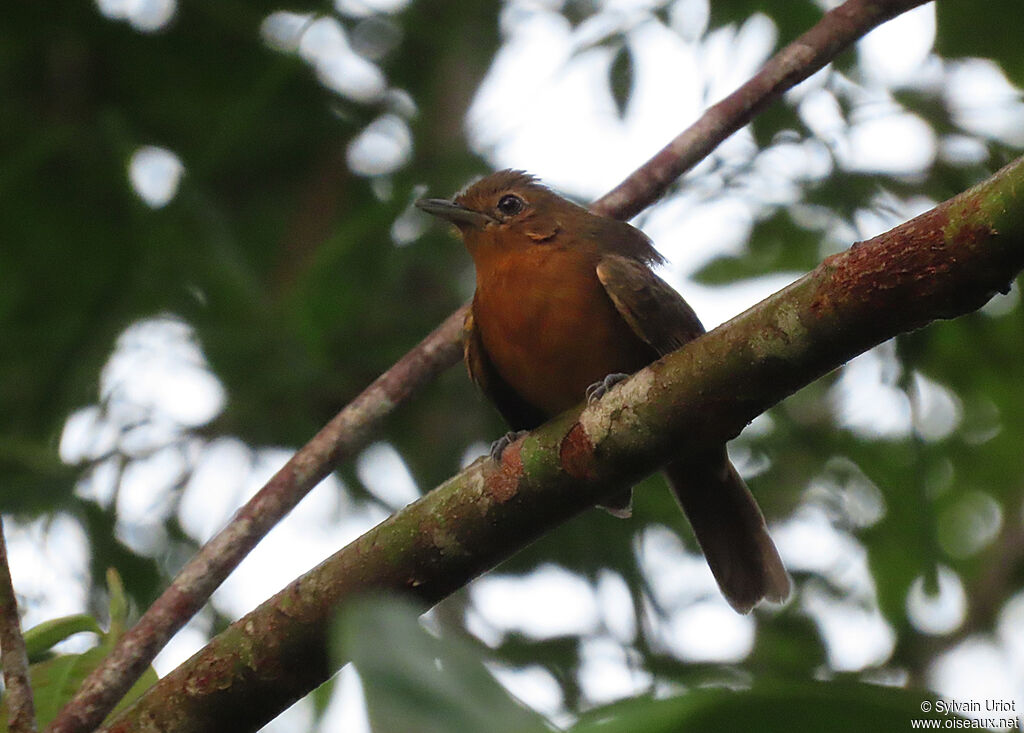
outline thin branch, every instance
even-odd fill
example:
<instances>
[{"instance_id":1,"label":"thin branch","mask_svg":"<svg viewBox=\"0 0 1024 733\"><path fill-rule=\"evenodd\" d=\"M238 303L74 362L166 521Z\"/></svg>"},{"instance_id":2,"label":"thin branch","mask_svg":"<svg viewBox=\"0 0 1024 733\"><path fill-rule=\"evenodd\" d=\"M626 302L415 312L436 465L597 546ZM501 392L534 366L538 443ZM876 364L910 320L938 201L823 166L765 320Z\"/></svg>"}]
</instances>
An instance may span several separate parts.
<instances>
[{"instance_id":1,"label":"thin branch","mask_svg":"<svg viewBox=\"0 0 1024 733\"><path fill-rule=\"evenodd\" d=\"M142 673L165 643L203 606L213 592L262 537L341 461L351 457L366 443L383 418L425 384L460 359L462 325L465 315L465 305L372 383L287 462L249 502L239 510L227 526L204 545L87 679L47 730L56 731L87 731L95 728Z\"/></svg>"},{"instance_id":2,"label":"thin branch","mask_svg":"<svg viewBox=\"0 0 1024 733\"><path fill-rule=\"evenodd\" d=\"M592 205L594 211L614 218L629 219L660 198L672 183L707 156L722 142L749 122L762 110L791 88L822 68L855 41L880 24L910 9L925 4L931 0L849 0L828 13L812 28L772 57L756 75L734 92L710 108L693 124L615 188Z\"/></svg>"},{"instance_id":3,"label":"thin branch","mask_svg":"<svg viewBox=\"0 0 1024 733\"><path fill-rule=\"evenodd\" d=\"M461 349L461 324L467 308L463 306L345 409L308 444L235 516L230 525L205 545L88 679L47 730L57 733L83 733L97 726L175 632L182 627L253 547L319 480L362 446L382 419L437 374L457 362ZM772 58L753 80L713 107L655 157L591 207L598 213L628 219L655 200L671 182L706 156L714 147L787 89L810 75L873 27L928 0L850 0L827 14L807 33Z\"/></svg>"},{"instance_id":4,"label":"thin branch","mask_svg":"<svg viewBox=\"0 0 1024 733\"><path fill-rule=\"evenodd\" d=\"M29 666L24 639L21 632L18 607L10 572L2 519L0 517L0 647L8 713L8 730L12 733L27 733L36 731L35 711L28 670Z\"/></svg>"},{"instance_id":5,"label":"thin branch","mask_svg":"<svg viewBox=\"0 0 1024 733\"><path fill-rule=\"evenodd\" d=\"M594 404L569 411L508 446L499 463L484 458L362 536L235 623L162 680L104 731L134 731L143 723L166 733L255 729L329 677L341 660L329 658L327 636L333 614L347 599L369 590L406 593L433 604L566 520L685 452L696 453L735 437L749 421L793 392L884 340L942 318L951 318L981 307L998 290L1005 291L1024 266L1024 161L1022 157L987 181L887 233L825 260L814 271L737 317L632 376Z\"/></svg>"}]
</instances>

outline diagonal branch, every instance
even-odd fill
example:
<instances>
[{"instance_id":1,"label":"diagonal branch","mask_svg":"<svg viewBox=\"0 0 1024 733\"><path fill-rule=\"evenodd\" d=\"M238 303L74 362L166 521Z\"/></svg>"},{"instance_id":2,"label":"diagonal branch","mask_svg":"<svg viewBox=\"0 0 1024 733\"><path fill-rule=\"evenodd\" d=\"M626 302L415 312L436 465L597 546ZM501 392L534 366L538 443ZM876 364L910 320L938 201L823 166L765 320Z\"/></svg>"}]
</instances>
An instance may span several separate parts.
<instances>
[{"instance_id":1,"label":"diagonal branch","mask_svg":"<svg viewBox=\"0 0 1024 733\"><path fill-rule=\"evenodd\" d=\"M855 41L878 25L931 0L849 0L828 13L813 27L772 57L756 75L738 89L710 108L692 125L591 207L595 211L614 218L629 219L660 198L674 181L706 157L722 142L749 122L762 110L788 90L822 68Z\"/></svg>"},{"instance_id":2,"label":"diagonal branch","mask_svg":"<svg viewBox=\"0 0 1024 733\"><path fill-rule=\"evenodd\" d=\"M231 523L196 554L99 667L94 670L47 730L62 733L81 733L97 726L172 636L203 606L213 592L257 543L282 518L329 472L363 446L385 416L458 359L461 352L461 325L466 309L464 305L367 389L290 460L233 519ZM785 91L818 70L848 46L878 24L929 0L850 0L827 14L809 31L773 57L753 79L714 107L648 162L591 207L597 212L620 218L630 217L654 201L676 179Z\"/></svg>"},{"instance_id":3,"label":"diagonal branch","mask_svg":"<svg viewBox=\"0 0 1024 733\"><path fill-rule=\"evenodd\" d=\"M368 440L383 417L460 358L463 312L461 308L449 317L423 341L377 379L338 414L282 467L254 497L238 511L230 523L198 551L133 627L127 631L101 665L89 675L78 692L48 729L52 731L87 731L95 728L147 667L162 647L206 602L211 594L262 538L284 516L341 461L354 455Z\"/></svg>"},{"instance_id":4,"label":"diagonal branch","mask_svg":"<svg viewBox=\"0 0 1024 733\"><path fill-rule=\"evenodd\" d=\"M595 404L569 411L507 447L499 464L484 458L350 544L228 628L195 656L166 677L104 730L128 731L143 723L167 733L257 728L331 675L336 660L328 659L327 631L336 608L354 595L371 590L407 593L433 604L574 515L685 452L695 453L733 438L758 414L852 357L898 334L978 309L998 290L1005 291L1024 266L1024 158L1020 158L990 179L889 232L829 258L809 274L739 316L634 375Z\"/></svg>"},{"instance_id":5,"label":"diagonal branch","mask_svg":"<svg viewBox=\"0 0 1024 733\"><path fill-rule=\"evenodd\" d=\"M2 521L0 517L0 650L2 661L6 703L8 712L8 730L12 733L28 733L36 730L36 723L32 690L29 682L28 661L24 639L21 632L17 601L12 582Z\"/></svg>"}]
</instances>

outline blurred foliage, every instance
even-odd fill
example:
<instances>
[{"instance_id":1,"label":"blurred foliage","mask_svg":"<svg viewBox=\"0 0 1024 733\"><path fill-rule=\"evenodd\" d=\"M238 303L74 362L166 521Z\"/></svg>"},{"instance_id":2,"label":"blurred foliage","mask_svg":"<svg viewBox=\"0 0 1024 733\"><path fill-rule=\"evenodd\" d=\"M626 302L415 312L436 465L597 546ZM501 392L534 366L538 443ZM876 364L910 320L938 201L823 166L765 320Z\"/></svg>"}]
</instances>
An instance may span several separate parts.
<instances>
[{"instance_id":1,"label":"blurred foliage","mask_svg":"<svg viewBox=\"0 0 1024 733\"><path fill-rule=\"evenodd\" d=\"M630 731L643 731L647 733L671 733L677 731L732 731L749 729L753 720L760 731L800 731L823 730L852 733L866 729L894 733L909 730L911 720L937 721L942 724L957 717L931 712L921 713L922 694L905 690L851 682L825 684L819 682L786 680L754 685L751 689L739 694L727 689L696 689L679 696L660 700L637 698L590 711L581 722L571 728L574 733L626 733Z\"/></svg>"},{"instance_id":2,"label":"blurred foliage","mask_svg":"<svg viewBox=\"0 0 1024 733\"><path fill-rule=\"evenodd\" d=\"M527 733L551 730L542 717L515 701L488 672L478 646L465 639L438 639L420 626L419 617L424 609L400 598L364 597L346 604L336 618L332 642L338 659L352 661L359 672L367 700L370 721L374 730L432 733L459 730L485 730L497 733ZM402 650L398 654L382 653L383 649Z\"/></svg>"},{"instance_id":3,"label":"blurred foliage","mask_svg":"<svg viewBox=\"0 0 1024 733\"><path fill-rule=\"evenodd\" d=\"M1019 9L1019 4L1012 0L990 0L981 8L966 2L937 2L938 32L937 50L945 56L954 57L978 57L995 59L1015 84L1019 86L1024 85L1024 58L1020 53L1018 28L1011 22L1007 22Z\"/></svg>"},{"instance_id":4,"label":"blurred foliage","mask_svg":"<svg viewBox=\"0 0 1024 733\"><path fill-rule=\"evenodd\" d=\"M796 0L786 3L766 3L759 0L730 0L726 2L709 2L710 12L709 25L713 28L746 22L750 16L759 13L764 13L770 16L778 28L780 37L785 42L796 38L807 30L821 18L821 8L812 0Z\"/></svg>"},{"instance_id":5,"label":"blurred foliage","mask_svg":"<svg viewBox=\"0 0 1024 733\"><path fill-rule=\"evenodd\" d=\"M259 25L274 4L182 8L169 27L151 35L103 17L91 4L65 3L47 8L19 3L6 18L0 76L7 100L0 113L0 215L8 225L0 253L0 342L0 465L6 479L0 493L4 510L36 513L67 507L97 529L103 522L71 495L78 472L61 465L55 450L69 412L96 401L98 378L120 332L137 319L172 313L191 323L214 372L229 392L226 409L203 433L236 435L253 444L301 445L330 416L464 300L467 263L458 245L438 231L420 246L397 247L389 235L392 223L408 204L418 183L452 191L484 165L465 151L460 118L497 44L496 8L473 11L417 4L400 17L403 41L387 64L394 83L424 94L448 113L413 118L417 139L413 164L389 178L390 195L375 194L374 182L348 172L345 146L388 101L361 106L324 90L307 64L260 42ZM477 414L455 406L475 399L468 385L451 375L401 413L389 427L389 436L407 455L423 486L449 476L467 442L487 432ZM127 178L129 158L138 146L156 144L175 152L186 168L177 196L169 206L153 210L134 193ZM454 438L427 452L412 449L417 437L445 433ZM129 588L159 590L155 582L126 573ZM311 5L294 10L314 13L330 9ZM456 75L436 71L444 67L464 69ZM449 39L436 28L452 27ZM430 68L414 59L433 58ZM108 557L97 557L100 574Z\"/></svg>"},{"instance_id":6,"label":"blurred foliage","mask_svg":"<svg viewBox=\"0 0 1024 733\"><path fill-rule=\"evenodd\" d=\"M302 54L260 39L275 3L181 3L169 25L149 33L102 15L95 4L62 1L7 6L0 48L0 221L5 222L0 254L0 509L27 517L66 511L78 516L90 539L97 609L106 567L118 566L136 603L143 607L158 593L193 544L168 509L165 544L148 554L134 551L117 536L115 507L76 496L74 488L111 464L118 473L140 456L118 441L113 451L67 466L57 451L67 415L89 404L112 409L110 393L100 394L100 372L123 329L138 320L170 313L188 323L228 397L223 411L209 424L182 427L173 437L186 449L193 442L232 434L252 445L301 445L342 406L470 295L471 267L459 245L438 226L403 238L394 229L424 186L441 195L455 190L489 164L467 149L463 115L500 45L499 14L509 4L418 1L391 14L336 11L326 3L289 5L288 12L335 20L351 36L380 44L373 57L390 91L366 99L329 90ZM969 633L990 634L1006 600L1024 586L1020 513L1024 473L1019 445L1024 444L1024 314L1016 293L982 312L901 337L881 381L912 405L915 430L893 437L848 425L835 408L838 374L826 377L770 412L767 429L749 431L735 445L755 470L751 483L770 520L781 521L808 504L824 507L834 526L865 545L881 614L895 633L895 651L879 667L902 671L913 685L926 685L930 663ZM508 561L500 571L520 575L552 562L596 583L607 570L624 581L641 622L637 637L624 645L633 666L674 687L757 679L775 684L737 708L734 696L706 695L714 710L741 709L765 722L798 725L779 711L828 710L828 720L905 704L871 687L809 685L830 664L824 636L802 605L809 587L841 600L848 591L814 571L798 571L796 599L780 612L759 614L754 651L738 665L693 664L669 652L649 630L676 611L659 602L636 557L644 533L667 524L694 547L689 531L658 477L637 489L634 520L622 523L596 511L582 515ZM700 180L685 180L674 194L704 197L742 193L762 202L745 247L707 262L695 279L717 285L772 273L801 272L858 237L858 217L868 211L900 221L887 207L914 196L947 199L1017 154L1000 140L977 138L985 155L965 161L940 156L923 174L904 176L854 170L804 121L796 95L762 114L748 130L755 149L745 167L709 160ZM450 371L388 421L384 431L424 490L453 473L467 447L505 429L458 369ZM1023 78L1014 0L987 3L947 0L938 4L938 51L951 56L991 56L1019 85ZM508 665L541 666L559 681L569 713L592 707L578 681L583 636L539 640L509 631L489 653ZM940 564L957 573L969 599L966 620L945 637L925 634L908 619L905 597L917 577L932 583ZM805 143L818 145L829 158L828 174L803 180L793 201L779 201L754 176L762 152ZM160 145L180 158L185 171L175 198L159 209L144 203L128 182L129 161L143 145ZM753 12L768 13L785 43L821 17L811 0L711 2L710 29L741 23ZM398 117L411 136L406 161L371 176L353 173L350 147L377 119ZM896 89L891 104L926 121L936 134L976 138L960 128L941 89ZM637 70L625 27L601 36L609 49L608 87L620 116L630 102ZM839 58L823 81L847 124L859 109L856 54ZM925 395L949 394L959 419L953 431L930 430ZM463 592L441 605L437 619L445 634L461 634L472 599ZM560 6L570 26L580 27L605 12L604 3L580 0ZM849 509L864 492L881 498L878 516L865 522ZM653 702L640 697L615 715L659 715ZM369 497L350 465L340 472L358 500ZM670 24L674 4L661 3L643 21ZM994 501L998 522L986 536L984 514ZM692 715L663 700L670 721Z\"/></svg>"},{"instance_id":7,"label":"blurred foliage","mask_svg":"<svg viewBox=\"0 0 1024 733\"><path fill-rule=\"evenodd\" d=\"M354 600L342 609L335 622L333 642L338 658L351 661L358 670L368 702L369 716L374 730L437 733L460 730L508 731L518 733L553 730L499 685L485 666L488 650L463 638L440 638L420 624L421 608L401 599L370 596ZM922 702L932 700L919 692L846 680L830 683L782 678L760 682L741 692L719 687L698 688L668 698L638 697L589 710L570 730L574 733L672 733L676 731L745 731L755 719L759 731L805 731L826 729L853 733L867 729L896 732L909 730L911 720L944 720L956 718L933 710L922 712ZM381 653L382 649L402 650L400 654Z\"/></svg>"}]
</instances>

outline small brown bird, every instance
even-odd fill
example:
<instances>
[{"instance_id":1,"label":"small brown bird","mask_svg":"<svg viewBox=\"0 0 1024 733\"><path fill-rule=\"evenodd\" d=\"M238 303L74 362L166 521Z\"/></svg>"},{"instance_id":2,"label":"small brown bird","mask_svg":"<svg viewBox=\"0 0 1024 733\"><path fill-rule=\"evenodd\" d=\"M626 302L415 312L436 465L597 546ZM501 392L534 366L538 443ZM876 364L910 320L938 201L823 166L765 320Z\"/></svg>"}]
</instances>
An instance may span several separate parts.
<instances>
[{"instance_id":1,"label":"small brown bird","mask_svg":"<svg viewBox=\"0 0 1024 733\"><path fill-rule=\"evenodd\" d=\"M476 291L466 324L465 359L472 380L487 394L514 430L530 430L631 373L704 333L703 326L685 300L650 269L664 261L645 234L626 223L595 214L563 198L521 171L505 170L481 179L450 200L428 199L416 202L419 208L456 225L476 266ZM790 582L759 508L722 447L703 455L672 462L664 469L724 596L737 611L745 613L763 599L780 603L789 595ZM628 512L629 492L619 508Z\"/></svg>"}]
</instances>

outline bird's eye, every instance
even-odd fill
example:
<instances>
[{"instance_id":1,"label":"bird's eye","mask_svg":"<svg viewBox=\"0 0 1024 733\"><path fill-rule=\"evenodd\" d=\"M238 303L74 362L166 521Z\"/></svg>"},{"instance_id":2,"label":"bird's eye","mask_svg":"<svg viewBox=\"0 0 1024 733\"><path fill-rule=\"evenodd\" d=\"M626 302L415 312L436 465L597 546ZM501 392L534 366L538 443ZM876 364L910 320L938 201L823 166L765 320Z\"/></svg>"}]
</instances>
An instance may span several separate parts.
<instances>
[{"instance_id":1,"label":"bird's eye","mask_svg":"<svg viewBox=\"0 0 1024 733\"><path fill-rule=\"evenodd\" d=\"M497 205L497 209L502 215L510 217L520 213L525 207L525 202L519 196L512 194L506 194L500 198Z\"/></svg>"}]
</instances>

